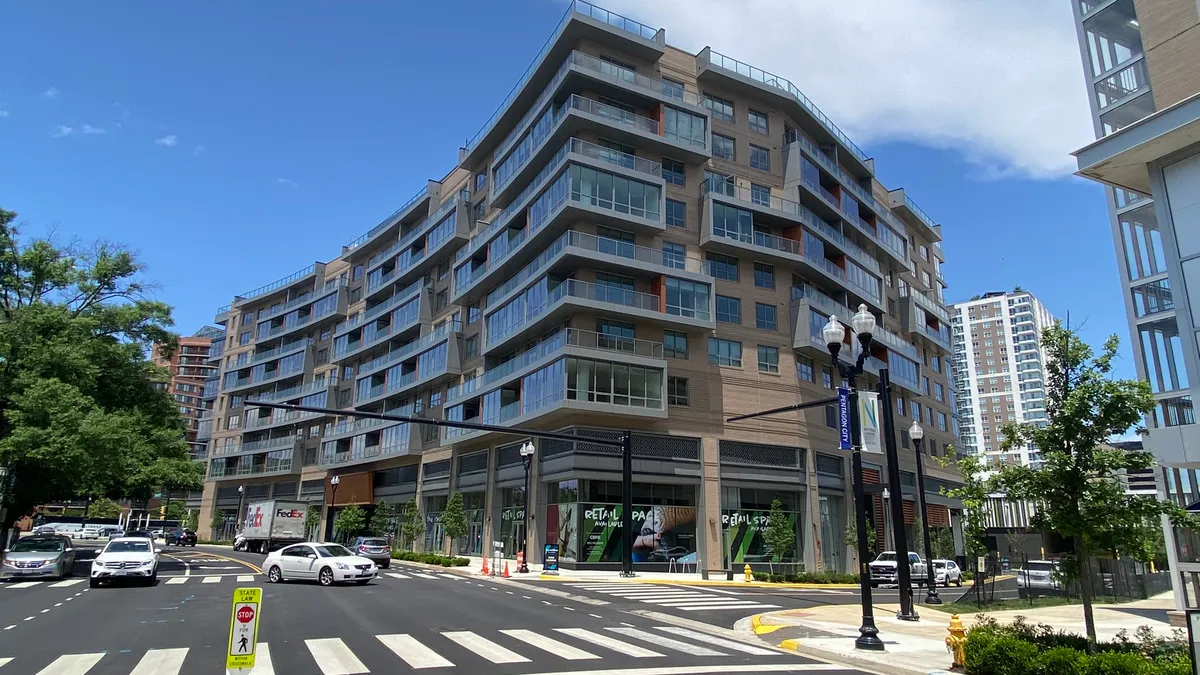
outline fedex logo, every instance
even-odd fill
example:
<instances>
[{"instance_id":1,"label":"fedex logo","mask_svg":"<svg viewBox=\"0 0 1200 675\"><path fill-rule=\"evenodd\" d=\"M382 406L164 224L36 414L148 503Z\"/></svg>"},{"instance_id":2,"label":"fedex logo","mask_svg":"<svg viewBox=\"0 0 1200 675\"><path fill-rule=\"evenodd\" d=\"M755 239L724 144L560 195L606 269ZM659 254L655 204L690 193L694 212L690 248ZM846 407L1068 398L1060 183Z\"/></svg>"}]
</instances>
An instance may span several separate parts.
<instances>
[{"instance_id":1,"label":"fedex logo","mask_svg":"<svg viewBox=\"0 0 1200 675\"><path fill-rule=\"evenodd\" d=\"M281 518L300 518L305 516L304 512L298 509L278 509L276 513L276 517Z\"/></svg>"},{"instance_id":2,"label":"fedex logo","mask_svg":"<svg viewBox=\"0 0 1200 675\"><path fill-rule=\"evenodd\" d=\"M261 527L263 516L261 507L255 507L252 511L248 513L245 522L245 528L257 527Z\"/></svg>"}]
</instances>

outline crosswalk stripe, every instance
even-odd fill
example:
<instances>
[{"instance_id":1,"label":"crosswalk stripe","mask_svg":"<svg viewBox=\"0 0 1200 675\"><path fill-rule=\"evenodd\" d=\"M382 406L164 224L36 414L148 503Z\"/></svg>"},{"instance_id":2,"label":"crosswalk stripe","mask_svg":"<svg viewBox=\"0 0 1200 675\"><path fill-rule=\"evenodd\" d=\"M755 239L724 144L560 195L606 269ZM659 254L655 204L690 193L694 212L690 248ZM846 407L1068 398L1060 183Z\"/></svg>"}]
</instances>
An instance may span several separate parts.
<instances>
[{"instance_id":1,"label":"crosswalk stripe","mask_svg":"<svg viewBox=\"0 0 1200 675\"><path fill-rule=\"evenodd\" d=\"M105 653L92 653L88 654L81 654L63 655L38 672L37 675L85 675L103 657Z\"/></svg>"},{"instance_id":2,"label":"crosswalk stripe","mask_svg":"<svg viewBox=\"0 0 1200 675\"><path fill-rule=\"evenodd\" d=\"M651 657L663 657L663 654L604 635L580 628L556 628L554 630L587 642L630 656L642 658Z\"/></svg>"},{"instance_id":3,"label":"crosswalk stripe","mask_svg":"<svg viewBox=\"0 0 1200 675\"><path fill-rule=\"evenodd\" d=\"M242 583L248 582L252 582L256 579L254 575L239 575L237 578L237 582Z\"/></svg>"},{"instance_id":4,"label":"crosswalk stripe","mask_svg":"<svg viewBox=\"0 0 1200 675\"><path fill-rule=\"evenodd\" d=\"M129 675L178 675L188 652L188 648L176 648L172 649L156 649L148 650Z\"/></svg>"},{"instance_id":5,"label":"crosswalk stripe","mask_svg":"<svg viewBox=\"0 0 1200 675\"><path fill-rule=\"evenodd\" d=\"M341 639L336 638L304 640L306 645L321 671L325 675L357 675L371 672L366 667L345 644Z\"/></svg>"},{"instance_id":6,"label":"crosswalk stripe","mask_svg":"<svg viewBox=\"0 0 1200 675\"><path fill-rule=\"evenodd\" d=\"M428 579L437 579L434 575L418 572L414 572L413 575L417 577Z\"/></svg>"},{"instance_id":7,"label":"crosswalk stripe","mask_svg":"<svg viewBox=\"0 0 1200 675\"><path fill-rule=\"evenodd\" d=\"M20 589L32 587L39 585L44 582L36 581L30 581L28 582L22 582L14 584L9 585L8 587L14 589Z\"/></svg>"},{"instance_id":8,"label":"crosswalk stripe","mask_svg":"<svg viewBox=\"0 0 1200 675\"><path fill-rule=\"evenodd\" d=\"M663 593L637 594L621 595L624 597L648 600L662 600L692 598L716 598L721 596L715 596L703 593L685 592L678 592L676 593Z\"/></svg>"},{"instance_id":9,"label":"crosswalk stripe","mask_svg":"<svg viewBox=\"0 0 1200 675\"><path fill-rule=\"evenodd\" d=\"M728 649L759 656L781 655L780 652L773 651L736 641L675 626L656 626L657 630L670 633Z\"/></svg>"},{"instance_id":10,"label":"crosswalk stripe","mask_svg":"<svg viewBox=\"0 0 1200 675\"><path fill-rule=\"evenodd\" d=\"M202 583L208 584L213 583L219 583L223 577L217 576L205 576Z\"/></svg>"},{"instance_id":11,"label":"crosswalk stripe","mask_svg":"<svg viewBox=\"0 0 1200 675\"><path fill-rule=\"evenodd\" d=\"M494 663L518 663L529 662L530 660L470 631L450 631L441 634L463 647Z\"/></svg>"},{"instance_id":12,"label":"crosswalk stripe","mask_svg":"<svg viewBox=\"0 0 1200 675\"><path fill-rule=\"evenodd\" d=\"M274 670L268 643L260 642L256 644L255 666L249 671L248 675L274 675ZM235 675L233 671L226 670L226 675ZM242 671L239 670L237 675L241 675Z\"/></svg>"},{"instance_id":13,"label":"crosswalk stripe","mask_svg":"<svg viewBox=\"0 0 1200 675\"><path fill-rule=\"evenodd\" d=\"M750 608L759 609L766 609L779 608L779 605L747 602L738 604L706 604L680 607L678 608L687 611L697 611L715 609L746 609Z\"/></svg>"},{"instance_id":14,"label":"crosswalk stripe","mask_svg":"<svg viewBox=\"0 0 1200 675\"><path fill-rule=\"evenodd\" d=\"M694 656L726 656L723 653L700 646L687 643L667 637L648 632L639 628L617 627L608 627L606 630L630 637L646 641L658 646Z\"/></svg>"},{"instance_id":15,"label":"crosswalk stripe","mask_svg":"<svg viewBox=\"0 0 1200 675\"><path fill-rule=\"evenodd\" d=\"M584 660L601 658L595 655L567 644L525 629L499 630L501 633L552 654L568 660Z\"/></svg>"},{"instance_id":16,"label":"crosswalk stripe","mask_svg":"<svg viewBox=\"0 0 1200 675\"><path fill-rule=\"evenodd\" d=\"M407 575L399 573L387 573L386 576L397 579L408 579L411 578Z\"/></svg>"},{"instance_id":17,"label":"crosswalk stripe","mask_svg":"<svg viewBox=\"0 0 1200 675\"><path fill-rule=\"evenodd\" d=\"M50 584L49 587L53 588L68 587L81 583L85 580L83 579L69 579Z\"/></svg>"},{"instance_id":18,"label":"crosswalk stripe","mask_svg":"<svg viewBox=\"0 0 1200 675\"><path fill-rule=\"evenodd\" d=\"M187 583L188 577L173 577L164 582L169 585L175 585Z\"/></svg>"},{"instance_id":19,"label":"crosswalk stripe","mask_svg":"<svg viewBox=\"0 0 1200 675\"><path fill-rule=\"evenodd\" d=\"M406 633L393 635L377 635L376 638L414 669L420 669L446 667L453 667L454 664Z\"/></svg>"},{"instance_id":20,"label":"crosswalk stripe","mask_svg":"<svg viewBox=\"0 0 1200 675\"><path fill-rule=\"evenodd\" d=\"M438 574L439 577L453 580L457 580L459 578L457 575L451 574Z\"/></svg>"},{"instance_id":21,"label":"crosswalk stripe","mask_svg":"<svg viewBox=\"0 0 1200 675\"><path fill-rule=\"evenodd\" d=\"M743 605L747 603L756 604L751 601L729 598L725 598L718 596L701 596L703 597L693 598L654 600L647 600L647 604L653 604L666 607L679 607L700 604L718 604Z\"/></svg>"},{"instance_id":22,"label":"crosswalk stripe","mask_svg":"<svg viewBox=\"0 0 1200 675\"><path fill-rule=\"evenodd\" d=\"M5 658L0 658L0 667L2 667L6 664L12 661L14 659L11 657L3 657Z\"/></svg>"}]
</instances>

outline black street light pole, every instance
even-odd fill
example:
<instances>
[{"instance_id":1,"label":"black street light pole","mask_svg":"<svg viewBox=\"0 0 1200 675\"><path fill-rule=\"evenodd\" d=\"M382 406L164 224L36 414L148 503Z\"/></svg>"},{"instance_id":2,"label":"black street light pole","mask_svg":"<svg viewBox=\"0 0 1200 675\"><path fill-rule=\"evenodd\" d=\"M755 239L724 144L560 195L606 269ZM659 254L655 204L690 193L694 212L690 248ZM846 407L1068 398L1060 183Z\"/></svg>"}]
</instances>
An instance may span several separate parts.
<instances>
[{"instance_id":1,"label":"black street light pole","mask_svg":"<svg viewBox=\"0 0 1200 675\"><path fill-rule=\"evenodd\" d=\"M923 428L915 419L909 429L909 435L914 444L916 459L916 478L918 494L918 507L921 514L922 529L927 571L925 604L934 605L944 604L938 595L935 571L933 563L934 557L931 548L926 500L922 442L923 438Z\"/></svg>"},{"instance_id":2,"label":"black street light pole","mask_svg":"<svg viewBox=\"0 0 1200 675\"><path fill-rule=\"evenodd\" d=\"M532 442L526 441L519 450L525 474L524 489L524 504L522 530L522 561L517 573L529 573L528 565L529 553L527 549L527 544L529 537L528 529L529 511L530 469L535 448Z\"/></svg>"},{"instance_id":3,"label":"black street light pole","mask_svg":"<svg viewBox=\"0 0 1200 675\"><path fill-rule=\"evenodd\" d=\"M335 475L330 478L331 493L331 503L327 506L326 513L326 517L327 525L326 529L328 540L333 538L334 521L332 517L333 513L333 509L336 505L336 493L340 480L340 475Z\"/></svg>"},{"instance_id":4,"label":"black street light pole","mask_svg":"<svg viewBox=\"0 0 1200 675\"><path fill-rule=\"evenodd\" d=\"M901 474L898 457L894 412L891 395L890 376L888 368L884 367L880 371L878 387L883 436L888 471L889 485L894 497L891 501L890 508L896 551L897 575L900 599L900 610L897 614L898 620L917 621L919 617L914 608L911 584L911 571L907 541L907 532L904 518Z\"/></svg>"},{"instance_id":5,"label":"black street light pole","mask_svg":"<svg viewBox=\"0 0 1200 675\"><path fill-rule=\"evenodd\" d=\"M633 522L632 477L632 431L625 431L621 439L622 455L622 492L623 496L622 513L622 528L623 536L621 577L628 578L634 577L632 548L636 538Z\"/></svg>"}]
</instances>

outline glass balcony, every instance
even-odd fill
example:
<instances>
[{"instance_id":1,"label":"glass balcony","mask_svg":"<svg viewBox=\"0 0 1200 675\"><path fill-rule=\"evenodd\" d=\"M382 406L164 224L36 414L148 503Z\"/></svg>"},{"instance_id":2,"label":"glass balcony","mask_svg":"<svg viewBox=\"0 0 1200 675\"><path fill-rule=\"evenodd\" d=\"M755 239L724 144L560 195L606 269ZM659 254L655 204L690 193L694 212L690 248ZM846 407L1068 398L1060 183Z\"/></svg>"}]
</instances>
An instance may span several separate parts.
<instances>
[{"instance_id":1,"label":"glass balcony","mask_svg":"<svg viewBox=\"0 0 1200 675\"><path fill-rule=\"evenodd\" d=\"M379 304L357 314L335 327L334 332L335 338L361 325L374 319L414 298L423 289L424 279L419 279Z\"/></svg>"},{"instance_id":2,"label":"glass balcony","mask_svg":"<svg viewBox=\"0 0 1200 675\"><path fill-rule=\"evenodd\" d=\"M408 248L422 236L429 233L430 229L441 223L443 219L458 207L460 203L469 200L469 191L464 189L460 191L456 198L452 198L444 203L433 213L387 248L369 258L366 267L368 274L375 267L385 262L395 255ZM432 251L435 245L431 242L427 248Z\"/></svg>"},{"instance_id":3,"label":"glass balcony","mask_svg":"<svg viewBox=\"0 0 1200 675\"><path fill-rule=\"evenodd\" d=\"M290 275L237 296L236 305L241 305L257 297L265 295L274 291L288 286L306 277L316 273L316 264L304 268Z\"/></svg>"},{"instance_id":4,"label":"glass balcony","mask_svg":"<svg viewBox=\"0 0 1200 675\"><path fill-rule=\"evenodd\" d=\"M294 453L291 449L277 452L268 453L260 462L255 461L254 457L241 457L235 462L220 458L215 458L211 460L209 468L208 477L215 480L253 476L259 476L280 475L293 473Z\"/></svg>"},{"instance_id":5,"label":"glass balcony","mask_svg":"<svg viewBox=\"0 0 1200 675\"><path fill-rule=\"evenodd\" d=\"M421 317L421 306L428 303L424 301L413 302L394 312L389 325L380 327L375 324L368 324L362 329L362 333L357 341L346 340L345 344L341 345L335 340L333 360L341 362L359 355L365 350L381 344L394 337L398 337L413 329L420 327Z\"/></svg>"},{"instance_id":6,"label":"glass balcony","mask_svg":"<svg viewBox=\"0 0 1200 675\"><path fill-rule=\"evenodd\" d=\"M310 345L315 343L315 338L303 338L292 342L283 344L279 346L263 352L254 353L251 357L249 363L254 364L280 358L294 352L301 351Z\"/></svg>"},{"instance_id":7,"label":"glass balcony","mask_svg":"<svg viewBox=\"0 0 1200 675\"><path fill-rule=\"evenodd\" d=\"M323 442L317 466L328 467L365 463L389 457L400 456L421 448L420 437L415 435L411 424L391 422L382 424L378 429L380 435L375 444L367 446L365 437L355 439L348 443Z\"/></svg>"},{"instance_id":8,"label":"glass balcony","mask_svg":"<svg viewBox=\"0 0 1200 675\"><path fill-rule=\"evenodd\" d=\"M348 251L356 249L366 243L386 230L413 205L425 199L429 196L428 189L428 183L423 188L398 209L377 225L370 230L349 243L345 247Z\"/></svg>"},{"instance_id":9,"label":"glass balcony","mask_svg":"<svg viewBox=\"0 0 1200 675\"><path fill-rule=\"evenodd\" d=\"M307 420L323 417L324 413L290 410L292 411L276 410L270 415L257 418L248 417L243 428L244 430L249 431L265 429L283 425L294 424Z\"/></svg>"},{"instance_id":10,"label":"glass balcony","mask_svg":"<svg viewBox=\"0 0 1200 675\"><path fill-rule=\"evenodd\" d=\"M414 356L434 345L462 332L462 321L452 321L444 324L430 333L359 366L358 377L364 377L388 366Z\"/></svg>"},{"instance_id":11,"label":"glass balcony","mask_svg":"<svg viewBox=\"0 0 1200 675\"><path fill-rule=\"evenodd\" d=\"M797 143L808 156L815 160L823 168L834 177L838 179L839 183L851 191L857 199L873 211L877 217L886 222L892 222L892 217L888 210L874 198L870 191L859 184L855 177L841 167L812 141L798 132L793 131L784 135L784 142L788 144Z\"/></svg>"},{"instance_id":12,"label":"glass balcony","mask_svg":"<svg viewBox=\"0 0 1200 675\"><path fill-rule=\"evenodd\" d=\"M286 401L290 399L298 399L309 394L320 392L337 385L339 379L334 371L309 383L295 386L273 392L268 392L256 395L251 401L247 401L246 406L253 406L253 401L274 402Z\"/></svg>"},{"instance_id":13,"label":"glass balcony","mask_svg":"<svg viewBox=\"0 0 1200 675\"><path fill-rule=\"evenodd\" d=\"M224 456L241 455L273 451L288 448L293 448L300 437L293 435L282 437L246 443L238 443L214 448L213 456Z\"/></svg>"},{"instance_id":14,"label":"glass balcony","mask_svg":"<svg viewBox=\"0 0 1200 675\"><path fill-rule=\"evenodd\" d=\"M901 299L909 298L915 301L915 303L927 312L931 313L942 322L949 323L952 318L950 312L938 301L926 292L908 286L900 288L900 295Z\"/></svg>"}]
</instances>

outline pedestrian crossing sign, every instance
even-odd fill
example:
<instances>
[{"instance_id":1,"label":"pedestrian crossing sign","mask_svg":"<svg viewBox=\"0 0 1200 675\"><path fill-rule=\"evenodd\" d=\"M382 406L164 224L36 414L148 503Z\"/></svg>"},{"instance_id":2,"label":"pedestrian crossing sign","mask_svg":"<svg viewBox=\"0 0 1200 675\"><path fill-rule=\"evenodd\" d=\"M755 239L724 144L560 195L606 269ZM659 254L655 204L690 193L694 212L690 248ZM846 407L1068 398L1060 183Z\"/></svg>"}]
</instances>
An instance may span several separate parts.
<instances>
[{"instance_id":1,"label":"pedestrian crossing sign","mask_svg":"<svg viewBox=\"0 0 1200 675\"><path fill-rule=\"evenodd\" d=\"M248 672L255 666L257 638L262 592L262 588L239 588L234 591L229 644L226 669L231 673Z\"/></svg>"}]
</instances>

